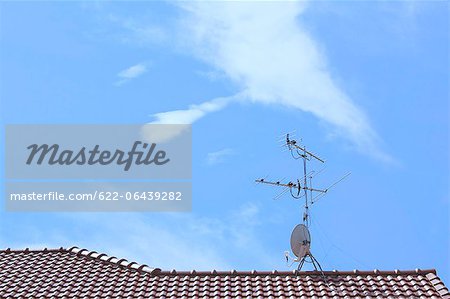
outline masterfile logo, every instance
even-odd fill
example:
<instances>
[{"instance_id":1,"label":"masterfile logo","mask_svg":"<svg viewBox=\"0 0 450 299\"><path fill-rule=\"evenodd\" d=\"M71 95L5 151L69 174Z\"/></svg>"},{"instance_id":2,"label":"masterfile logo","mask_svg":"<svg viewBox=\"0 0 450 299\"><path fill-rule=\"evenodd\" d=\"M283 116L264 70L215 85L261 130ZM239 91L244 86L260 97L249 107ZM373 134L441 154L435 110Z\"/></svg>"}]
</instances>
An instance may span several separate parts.
<instances>
[{"instance_id":1,"label":"masterfile logo","mask_svg":"<svg viewBox=\"0 0 450 299\"><path fill-rule=\"evenodd\" d=\"M137 165L151 165L149 164L162 165L167 163L171 160L166 157L166 152L163 150L155 150L156 143L151 144L135 141L131 150L127 152L117 149L113 152L107 150L101 151L99 144L95 145L93 149L87 151L86 147L82 147L79 151L67 150L60 151L60 146L57 144L50 145L46 144L39 145L33 144L26 148L30 150L30 154L26 162L29 165L33 163L40 165L45 161L50 165L95 165L93 164L107 165L113 163L120 165L124 165L124 171L128 171L133 163Z\"/></svg>"},{"instance_id":2,"label":"masterfile logo","mask_svg":"<svg viewBox=\"0 0 450 299\"><path fill-rule=\"evenodd\" d=\"M191 207L192 188L191 183L191 125L175 125L147 124L145 125L7 125L5 133L6 141L6 174L5 191L6 209L10 211L189 211Z\"/></svg>"},{"instance_id":3,"label":"masterfile logo","mask_svg":"<svg viewBox=\"0 0 450 299\"><path fill-rule=\"evenodd\" d=\"M190 179L192 166L191 157L191 127L184 125L172 125L149 124L145 125L6 125L6 177L10 179L159 179ZM174 130L179 134L173 134Z\"/></svg>"}]
</instances>

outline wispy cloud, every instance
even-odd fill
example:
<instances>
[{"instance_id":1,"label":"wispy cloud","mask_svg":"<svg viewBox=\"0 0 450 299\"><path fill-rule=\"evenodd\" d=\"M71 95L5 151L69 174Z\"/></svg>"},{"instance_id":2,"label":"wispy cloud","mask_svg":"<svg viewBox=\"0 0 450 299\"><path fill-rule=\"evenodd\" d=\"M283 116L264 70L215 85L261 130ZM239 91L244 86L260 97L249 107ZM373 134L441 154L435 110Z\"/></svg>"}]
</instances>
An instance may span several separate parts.
<instances>
[{"instance_id":1,"label":"wispy cloud","mask_svg":"<svg viewBox=\"0 0 450 299\"><path fill-rule=\"evenodd\" d=\"M316 41L300 21L307 9L308 2L240 2L219 1L215 2L177 2L176 4L182 12L179 18L179 25L174 28L164 28L166 34L170 30L170 36L177 37L179 46L210 65L214 74L232 81L240 88L238 101L268 104L282 106L312 114L329 125L330 136L337 136L350 142L356 150L380 160L392 162L392 158L382 150L382 140L372 126L364 110L336 83L335 74L331 73L324 53ZM193 123L208 114L225 108L232 101L215 99L180 110L170 111L154 114L154 123ZM139 40L143 44L153 44L156 37L162 29L156 29L150 24L113 17L112 21L118 23L135 39ZM180 48L171 43L170 47ZM126 82L130 78L121 78Z\"/></svg>"},{"instance_id":2,"label":"wispy cloud","mask_svg":"<svg viewBox=\"0 0 450 299\"><path fill-rule=\"evenodd\" d=\"M142 75L147 72L147 64L145 63L139 63L123 70L118 73L117 76L119 80L117 81L116 81L115 85L119 86L125 83Z\"/></svg>"},{"instance_id":3,"label":"wispy cloud","mask_svg":"<svg viewBox=\"0 0 450 299\"><path fill-rule=\"evenodd\" d=\"M164 136L159 138L159 142L164 142L176 137L189 127L189 125L208 114L225 108L230 102L238 100L242 98L243 94L237 94L233 96L217 98L197 105L192 105L187 108L189 109L171 111L158 113L151 116L155 119L148 124L174 124L187 125L185 126L174 126L165 130ZM142 137L146 140L155 140L155 136L151 136L146 132L150 132L153 130L146 130L147 126L145 124L141 130Z\"/></svg>"},{"instance_id":4,"label":"wispy cloud","mask_svg":"<svg viewBox=\"0 0 450 299\"><path fill-rule=\"evenodd\" d=\"M218 164L224 162L226 158L236 153L235 152L234 150L229 148L227 148L217 151L208 153L206 159L207 164L212 166L213 165Z\"/></svg>"},{"instance_id":5,"label":"wispy cloud","mask_svg":"<svg viewBox=\"0 0 450 299\"><path fill-rule=\"evenodd\" d=\"M236 96L231 97L224 97L218 98L196 105L191 105L188 109L182 110L178 110L166 112L159 113L152 115L155 119L152 123L157 124L191 124L204 116L209 113L221 110L229 104Z\"/></svg>"},{"instance_id":6,"label":"wispy cloud","mask_svg":"<svg viewBox=\"0 0 450 299\"><path fill-rule=\"evenodd\" d=\"M266 2L262 3L244 2L197 2L189 3L181 2L180 6L186 14L180 27L186 38L184 42L198 58L204 60L242 88L250 101L285 106L308 112L332 125L335 131L352 142L357 149L383 160L389 160L389 156L379 149L379 138L372 127L366 115L335 82L327 67L326 59L314 40L297 19L305 12L305 2Z\"/></svg>"}]
</instances>

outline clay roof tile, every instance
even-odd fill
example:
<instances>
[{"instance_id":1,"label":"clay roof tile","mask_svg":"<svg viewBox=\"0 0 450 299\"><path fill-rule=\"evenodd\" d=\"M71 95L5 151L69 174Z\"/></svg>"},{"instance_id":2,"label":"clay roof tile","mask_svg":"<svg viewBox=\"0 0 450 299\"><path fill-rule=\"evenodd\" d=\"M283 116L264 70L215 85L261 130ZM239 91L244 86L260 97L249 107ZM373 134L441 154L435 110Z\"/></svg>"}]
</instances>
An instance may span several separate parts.
<instances>
[{"instance_id":1,"label":"clay roof tile","mask_svg":"<svg viewBox=\"0 0 450 299\"><path fill-rule=\"evenodd\" d=\"M347 271L289 271L220 271L216 270L208 271L166 271L100 253L76 247L67 248L34 250L27 248L23 250L0 250L0 298L34 298L38 297L53 298L180 298L194 299L213 298L237 298L248 297L265 299L270 298L288 298L292 299L323 298L422 298L450 299L450 293L433 269L425 269L384 271L380 270L364 271L359 270Z\"/></svg>"}]
</instances>

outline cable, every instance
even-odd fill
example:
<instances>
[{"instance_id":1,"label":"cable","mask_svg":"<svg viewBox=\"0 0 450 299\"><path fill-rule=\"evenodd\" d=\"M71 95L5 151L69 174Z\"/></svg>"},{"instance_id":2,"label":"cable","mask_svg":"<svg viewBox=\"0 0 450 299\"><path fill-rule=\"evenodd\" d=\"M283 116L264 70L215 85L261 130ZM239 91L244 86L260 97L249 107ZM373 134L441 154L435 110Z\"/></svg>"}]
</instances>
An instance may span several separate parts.
<instances>
[{"instance_id":1,"label":"cable","mask_svg":"<svg viewBox=\"0 0 450 299\"><path fill-rule=\"evenodd\" d=\"M303 197L303 195L299 196L294 195L292 191L292 188L289 188L291 196L296 199L299 199Z\"/></svg>"},{"instance_id":2,"label":"cable","mask_svg":"<svg viewBox=\"0 0 450 299\"><path fill-rule=\"evenodd\" d=\"M333 242L332 243L331 239L326 233L323 229L318 222L314 222L325 237L332 246L333 247L337 249L342 253L348 257L349 257L355 261L358 264L364 267L365 268L371 268L369 265L364 262L360 260L355 257L349 252L345 251L345 250L338 246Z\"/></svg>"},{"instance_id":3,"label":"cable","mask_svg":"<svg viewBox=\"0 0 450 299\"><path fill-rule=\"evenodd\" d=\"M293 151L294 150L290 149L291 156L295 159L297 160L298 159L302 158L300 154L298 157L296 157L294 156Z\"/></svg>"}]
</instances>

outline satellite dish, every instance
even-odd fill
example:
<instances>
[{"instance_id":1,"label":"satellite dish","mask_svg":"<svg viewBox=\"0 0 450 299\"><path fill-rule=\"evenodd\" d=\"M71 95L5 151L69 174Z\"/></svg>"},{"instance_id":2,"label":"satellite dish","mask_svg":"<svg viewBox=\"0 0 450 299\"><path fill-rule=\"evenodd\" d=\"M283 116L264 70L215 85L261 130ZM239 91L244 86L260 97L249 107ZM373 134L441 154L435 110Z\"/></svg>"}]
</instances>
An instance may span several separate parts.
<instances>
[{"instance_id":1,"label":"satellite dish","mask_svg":"<svg viewBox=\"0 0 450 299\"><path fill-rule=\"evenodd\" d=\"M292 232L290 241L291 249L293 253L296 257L301 258L308 254L309 252L311 240L309 231L307 227L303 224L298 224L294 229Z\"/></svg>"}]
</instances>

